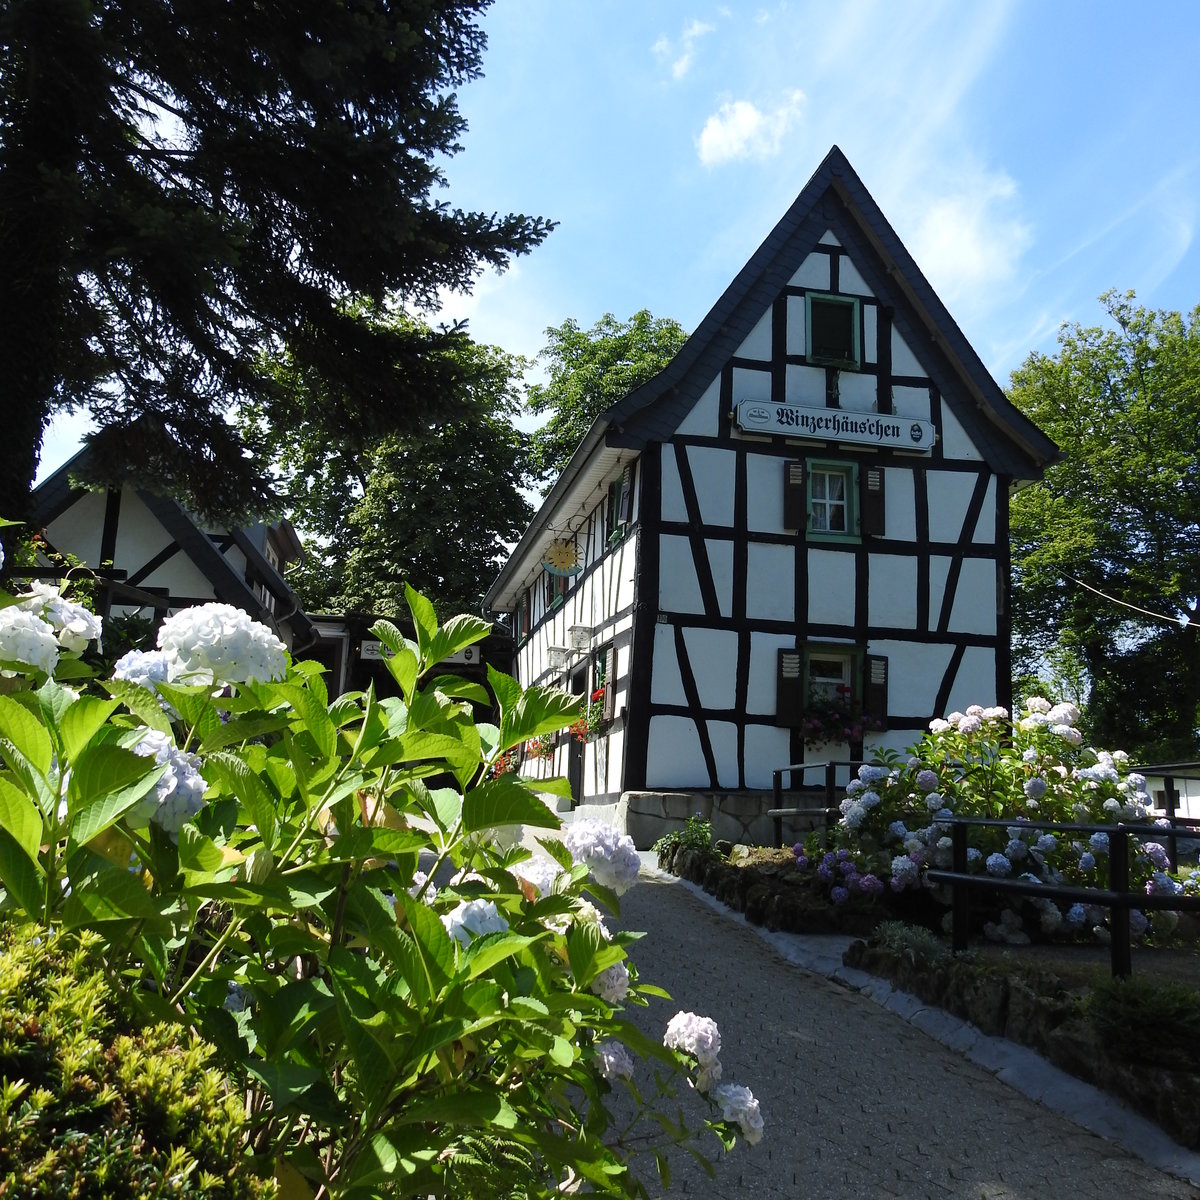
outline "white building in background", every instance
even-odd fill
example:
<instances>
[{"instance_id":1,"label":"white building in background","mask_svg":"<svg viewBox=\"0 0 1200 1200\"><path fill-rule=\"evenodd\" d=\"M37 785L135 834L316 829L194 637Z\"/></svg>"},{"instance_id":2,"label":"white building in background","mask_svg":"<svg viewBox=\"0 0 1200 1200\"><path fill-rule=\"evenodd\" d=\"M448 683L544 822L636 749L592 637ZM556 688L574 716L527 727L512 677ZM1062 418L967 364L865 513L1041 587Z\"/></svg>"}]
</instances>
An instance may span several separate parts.
<instances>
[{"instance_id":1,"label":"white building in background","mask_svg":"<svg viewBox=\"0 0 1200 1200\"><path fill-rule=\"evenodd\" d=\"M560 737L549 759L526 764L527 773L567 773L580 802L613 803L624 793L649 791L744 792L770 788L772 769L805 759L851 758L911 745L934 716L970 704L1010 704L1008 499L1016 485L1039 478L1057 447L1005 399L842 154L834 147L786 214L665 370L597 419L488 593L487 607L511 615L522 683L564 685L586 697L603 688L591 740ZM861 732L815 744L812 725L835 698ZM574 575L553 574L544 564L565 553L580 564Z\"/></svg>"}]
</instances>

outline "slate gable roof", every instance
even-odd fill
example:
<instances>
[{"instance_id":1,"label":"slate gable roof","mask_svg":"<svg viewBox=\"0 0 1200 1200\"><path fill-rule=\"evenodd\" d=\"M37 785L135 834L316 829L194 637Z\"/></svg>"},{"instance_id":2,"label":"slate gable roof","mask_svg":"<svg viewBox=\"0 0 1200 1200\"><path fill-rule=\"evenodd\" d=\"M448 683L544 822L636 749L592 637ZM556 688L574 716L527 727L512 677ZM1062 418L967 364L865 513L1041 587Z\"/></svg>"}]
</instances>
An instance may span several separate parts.
<instances>
[{"instance_id":1,"label":"slate gable roof","mask_svg":"<svg viewBox=\"0 0 1200 1200\"><path fill-rule=\"evenodd\" d=\"M598 421L616 432L608 443L636 447L669 438L723 365L728 361L827 230L836 235L875 295L896 299L892 322L927 369L945 398L967 395L972 403L953 410L996 474L1023 480L1036 480L1058 455L1057 446L1011 404L966 339L839 148L834 146L797 198L665 370L606 411Z\"/></svg>"}]
</instances>

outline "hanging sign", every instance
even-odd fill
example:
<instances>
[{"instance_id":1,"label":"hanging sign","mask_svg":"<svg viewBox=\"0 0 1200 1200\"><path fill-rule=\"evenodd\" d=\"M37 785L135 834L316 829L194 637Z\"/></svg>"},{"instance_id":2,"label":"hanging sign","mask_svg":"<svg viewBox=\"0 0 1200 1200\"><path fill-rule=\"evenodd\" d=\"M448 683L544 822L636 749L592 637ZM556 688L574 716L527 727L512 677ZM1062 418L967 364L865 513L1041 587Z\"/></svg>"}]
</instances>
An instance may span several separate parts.
<instances>
[{"instance_id":1,"label":"hanging sign","mask_svg":"<svg viewBox=\"0 0 1200 1200\"><path fill-rule=\"evenodd\" d=\"M542 565L549 574L557 576L573 576L583 568L579 560L578 546L574 539L560 539L551 543L544 554Z\"/></svg>"},{"instance_id":2,"label":"hanging sign","mask_svg":"<svg viewBox=\"0 0 1200 1200\"><path fill-rule=\"evenodd\" d=\"M761 433L798 439L832 441L925 452L931 451L936 441L935 427L930 421L890 414L772 404L763 401L743 400L736 407L736 421L742 432Z\"/></svg>"}]
</instances>

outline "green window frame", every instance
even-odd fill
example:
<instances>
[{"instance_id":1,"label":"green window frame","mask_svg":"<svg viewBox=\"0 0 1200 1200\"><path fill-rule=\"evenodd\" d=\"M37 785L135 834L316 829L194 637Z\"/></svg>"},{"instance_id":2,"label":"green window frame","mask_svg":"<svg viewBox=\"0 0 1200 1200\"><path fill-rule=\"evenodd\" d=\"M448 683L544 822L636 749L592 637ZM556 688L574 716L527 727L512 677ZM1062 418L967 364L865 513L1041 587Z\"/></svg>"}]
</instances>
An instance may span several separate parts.
<instances>
[{"instance_id":1,"label":"green window frame","mask_svg":"<svg viewBox=\"0 0 1200 1200\"><path fill-rule=\"evenodd\" d=\"M860 305L858 298L832 294L811 292L806 294L805 314L806 360L811 363L859 371L862 364Z\"/></svg>"},{"instance_id":2,"label":"green window frame","mask_svg":"<svg viewBox=\"0 0 1200 1200\"><path fill-rule=\"evenodd\" d=\"M861 540L859 481L859 468L857 463L831 460L808 460L806 475L806 497L807 533L809 540L833 542L857 542Z\"/></svg>"}]
</instances>

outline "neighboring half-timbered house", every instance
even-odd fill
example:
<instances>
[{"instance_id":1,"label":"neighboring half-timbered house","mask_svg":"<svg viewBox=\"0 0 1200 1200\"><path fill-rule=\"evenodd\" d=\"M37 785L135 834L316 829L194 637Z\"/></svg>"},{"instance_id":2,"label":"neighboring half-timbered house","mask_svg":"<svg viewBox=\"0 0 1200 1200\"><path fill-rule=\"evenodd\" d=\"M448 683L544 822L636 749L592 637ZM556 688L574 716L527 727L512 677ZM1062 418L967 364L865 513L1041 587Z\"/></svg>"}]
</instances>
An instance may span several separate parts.
<instances>
[{"instance_id":1,"label":"neighboring half-timbered house","mask_svg":"<svg viewBox=\"0 0 1200 1200\"><path fill-rule=\"evenodd\" d=\"M488 594L490 608L511 615L523 683L562 683L595 701L586 742L571 738L531 772L569 771L579 799L612 802L624 792L691 790L727 792L770 788L772 769L807 759L845 758L912 744L932 717L971 704L1010 704L1008 502L1013 487L1039 477L1057 448L1005 399L840 151L834 147L790 209L665 371L602 415L587 435ZM553 573L573 554L573 573Z\"/></svg>"},{"instance_id":2,"label":"neighboring half-timbered house","mask_svg":"<svg viewBox=\"0 0 1200 1200\"><path fill-rule=\"evenodd\" d=\"M282 572L304 552L291 524L216 527L203 523L172 498L135 487L88 491L71 480L86 467L87 448L33 489L30 521L44 536L47 549L73 558L92 570L99 581L98 604L103 615L138 613L151 617L213 600L236 606L272 628L295 654L312 648L319 636Z\"/></svg>"}]
</instances>

